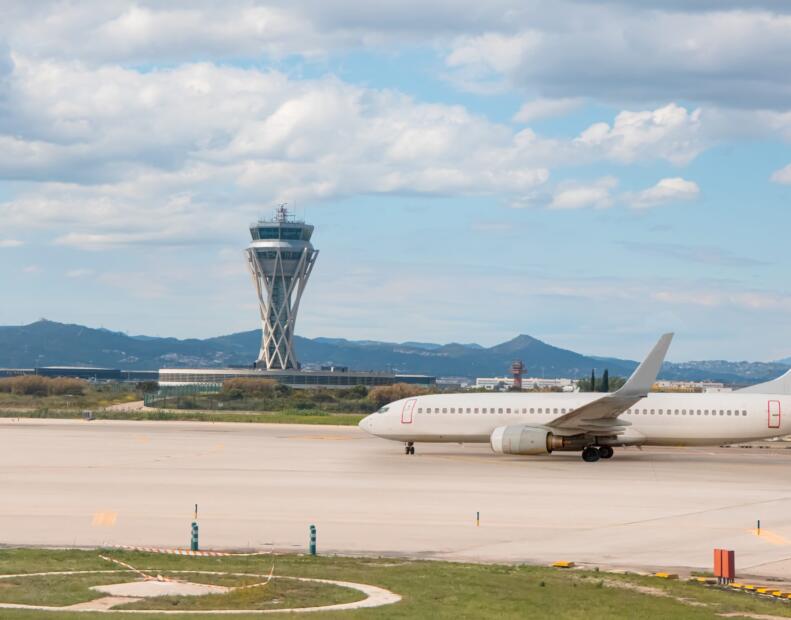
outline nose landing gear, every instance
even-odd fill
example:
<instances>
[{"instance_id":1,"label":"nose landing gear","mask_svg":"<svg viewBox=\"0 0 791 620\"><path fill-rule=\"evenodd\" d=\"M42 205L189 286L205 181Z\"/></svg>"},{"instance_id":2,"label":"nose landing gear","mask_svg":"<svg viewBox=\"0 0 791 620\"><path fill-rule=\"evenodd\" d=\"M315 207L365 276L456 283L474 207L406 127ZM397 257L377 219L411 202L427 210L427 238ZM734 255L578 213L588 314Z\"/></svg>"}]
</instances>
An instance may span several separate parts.
<instances>
[{"instance_id":1,"label":"nose landing gear","mask_svg":"<svg viewBox=\"0 0 791 620\"><path fill-rule=\"evenodd\" d=\"M415 454L415 450L413 442L407 442L405 448L405 454L408 455L413 455Z\"/></svg>"}]
</instances>

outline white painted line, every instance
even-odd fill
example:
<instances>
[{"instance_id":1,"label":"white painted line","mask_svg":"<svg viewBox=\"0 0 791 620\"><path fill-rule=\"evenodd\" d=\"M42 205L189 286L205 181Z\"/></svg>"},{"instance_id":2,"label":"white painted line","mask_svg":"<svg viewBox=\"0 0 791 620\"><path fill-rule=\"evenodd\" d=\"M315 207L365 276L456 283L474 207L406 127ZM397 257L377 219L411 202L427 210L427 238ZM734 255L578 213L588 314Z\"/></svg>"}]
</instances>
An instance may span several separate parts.
<instances>
[{"instance_id":1,"label":"white painted line","mask_svg":"<svg viewBox=\"0 0 791 620\"><path fill-rule=\"evenodd\" d=\"M401 600L401 596L383 588L366 584L326 579L287 576L272 576L272 579L286 579L307 582L322 583L355 590L364 594L366 598L355 602L311 607L258 610L128 610L86 607L86 603L80 603L76 606L66 606L62 607L29 605L8 603L0 603L0 609L13 609L61 612L68 611L74 613L154 614L169 615L231 615L287 613L305 613L372 608L396 603ZM123 573L134 572L130 570L97 570L93 571L70 571L4 575L0 575L0 579L22 578L36 576L61 576L65 575ZM167 573L257 577L268 577L267 575L227 572L207 571L162 570Z\"/></svg>"}]
</instances>

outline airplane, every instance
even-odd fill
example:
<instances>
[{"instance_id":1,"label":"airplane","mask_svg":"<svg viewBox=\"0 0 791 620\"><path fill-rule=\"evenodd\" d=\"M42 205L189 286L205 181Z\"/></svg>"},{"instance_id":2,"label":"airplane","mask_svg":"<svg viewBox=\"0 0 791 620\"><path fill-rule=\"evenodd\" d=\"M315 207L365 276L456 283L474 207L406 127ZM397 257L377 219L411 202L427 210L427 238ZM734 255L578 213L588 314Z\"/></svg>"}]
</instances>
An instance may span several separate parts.
<instances>
[{"instance_id":1,"label":"airplane","mask_svg":"<svg viewBox=\"0 0 791 620\"><path fill-rule=\"evenodd\" d=\"M665 333L622 387L613 393L528 393L516 392L489 394L475 393L426 395L401 399L388 404L361 420L358 426L374 436L405 443L405 454L414 455L416 442L488 443L496 454L543 455L558 451L579 451L585 463L612 458L615 448L631 446L699 446L728 444L791 435L791 416L781 414L791 410L791 371L772 381L728 393L650 393L673 337Z\"/></svg>"}]
</instances>

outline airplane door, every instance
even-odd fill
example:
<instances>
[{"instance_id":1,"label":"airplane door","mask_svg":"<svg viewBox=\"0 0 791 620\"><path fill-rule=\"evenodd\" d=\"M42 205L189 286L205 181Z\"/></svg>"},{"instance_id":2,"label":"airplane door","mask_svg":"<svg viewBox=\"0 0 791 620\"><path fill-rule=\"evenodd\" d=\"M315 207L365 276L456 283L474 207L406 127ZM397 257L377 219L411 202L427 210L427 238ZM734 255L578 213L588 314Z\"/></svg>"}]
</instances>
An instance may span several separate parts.
<instances>
[{"instance_id":1,"label":"airplane door","mask_svg":"<svg viewBox=\"0 0 791 620\"><path fill-rule=\"evenodd\" d=\"M768 403L768 428L779 428L781 424L781 410L780 401L774 400L770 400Z\"/></svg>"},{"instance_id":2,"label":"airplane door","mask_svg":"<svg viewBox=\"0 0 791 620\"><path fill-rule=\"evenodd\" d=\"M402 424L412 424L413 414L414 408L416 403L416 399L411 399L406 401L402 410L401 419Z\"/></svg>"}]
</instances>

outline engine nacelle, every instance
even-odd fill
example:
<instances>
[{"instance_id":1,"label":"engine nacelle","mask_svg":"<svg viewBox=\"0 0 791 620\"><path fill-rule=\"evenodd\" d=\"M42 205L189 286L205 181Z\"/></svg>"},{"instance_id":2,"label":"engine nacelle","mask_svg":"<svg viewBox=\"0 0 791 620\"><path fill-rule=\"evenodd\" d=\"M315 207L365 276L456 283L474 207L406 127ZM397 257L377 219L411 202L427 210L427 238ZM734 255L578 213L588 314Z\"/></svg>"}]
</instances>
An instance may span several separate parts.
<instances>
[{"instance_id":1,"label":"engine nacelle","mask_svg":"<svg viewBox=\"0 0 791 620\"><path fill-rule=\"evenodd\" d=\"M541 454L547 454L551 452L548 440L553 434L544 428L524 425L500 426L492 432L490 439L491 447L495 453L506 454L536 455Z\"/></svg>"},{"instance_id":2,"label":"engine nacelle","mask_svg":"<svg viewBox=\"0 0 791 620\"><path fill-rule=\"evenodd\" d=\"M557 436L545 428L526 425L510 425L496 428L491 434L490 443L494 452L503 454L535 455L552 453L554 451L571 451L582 450L589 442L584 435L574 436Z\"/></svg>"}]
</instances>

